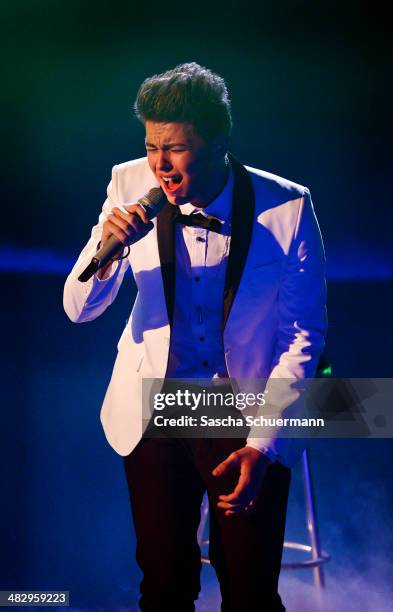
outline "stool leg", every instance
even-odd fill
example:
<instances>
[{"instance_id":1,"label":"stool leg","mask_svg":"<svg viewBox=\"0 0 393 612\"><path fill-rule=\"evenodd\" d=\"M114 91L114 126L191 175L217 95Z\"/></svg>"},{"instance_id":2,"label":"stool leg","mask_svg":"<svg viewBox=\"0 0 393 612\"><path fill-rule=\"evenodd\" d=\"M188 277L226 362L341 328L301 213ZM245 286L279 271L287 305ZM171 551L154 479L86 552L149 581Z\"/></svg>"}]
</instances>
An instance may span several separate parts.
<instances>
[{"instance_id":1,"label":"stool leg","mask_svg":"<svg viewBox=\"0 0 393 612\"><path fill-rule=\"evenodd\" d=\"M307 526L310 542L312 559L318 559L321 555L321 548L315 501L314 489L311 475L308 449L305 447L302 458L303 477L305 496L306 508ZM313 567L314 583L318 590L324 589L325 583L324 574L322 566Z\"/></svg>"}]
</instances>

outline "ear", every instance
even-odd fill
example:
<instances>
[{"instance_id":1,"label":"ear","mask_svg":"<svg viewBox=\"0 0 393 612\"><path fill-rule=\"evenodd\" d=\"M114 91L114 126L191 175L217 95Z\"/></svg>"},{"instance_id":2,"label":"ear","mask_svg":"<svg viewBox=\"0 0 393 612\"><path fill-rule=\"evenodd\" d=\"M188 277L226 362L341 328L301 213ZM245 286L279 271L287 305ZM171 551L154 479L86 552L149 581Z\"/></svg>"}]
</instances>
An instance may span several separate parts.
<instances>
[{"instance_id":1,"label":"ear","mask_svg":"<svg viewBox=\"0 0 393 612\"><path fill-rule=\"evenodd\" d=\"M211 141L210 145L212 153L220 157L225 157L226 154L228 150L229 140L228 136L225 134L223 134L218 136L213 140Z\"/></svg>"}]
</instances>

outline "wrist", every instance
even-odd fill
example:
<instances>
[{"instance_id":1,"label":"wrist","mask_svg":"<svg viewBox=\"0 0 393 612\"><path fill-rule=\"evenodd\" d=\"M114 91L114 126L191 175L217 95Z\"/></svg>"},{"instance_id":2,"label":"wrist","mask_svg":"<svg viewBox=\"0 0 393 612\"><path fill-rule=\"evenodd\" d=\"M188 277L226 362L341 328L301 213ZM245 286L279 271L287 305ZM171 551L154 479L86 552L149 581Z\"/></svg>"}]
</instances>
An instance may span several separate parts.
<instances>
[{"instance_id":1,"label":"wrist","mask_svg":"<svg viewBox=\"0 0 393 612\"><path fill-rule=\"evenodd\" d=\"M130 247L125 245L124 245L121 251L117 252L104 266L100 267L96 273L97 278L100 280L106 280L111 274L113 263L120 261L124 259L129 255L130 251ZM101 239L96 246L96 253L100 250L101 246L105 246L104 245L106 241L105 240L103 245ZM125 249L127 251L124 253Z\"/></svg>"},{"instance_id":2,"label":"wrist","mask_svg":"<svg viewBox=\"0 0 393 612\"><path fill-rule=\"evenodd\" d=\"M269 448L265 446L261 447L255 447L254 445L250 444L247 443L247 447L252 448L264 456L268 461L268 462L272 464L276 462L277 456L276 452Z\"/></svg>"}]
</instances>

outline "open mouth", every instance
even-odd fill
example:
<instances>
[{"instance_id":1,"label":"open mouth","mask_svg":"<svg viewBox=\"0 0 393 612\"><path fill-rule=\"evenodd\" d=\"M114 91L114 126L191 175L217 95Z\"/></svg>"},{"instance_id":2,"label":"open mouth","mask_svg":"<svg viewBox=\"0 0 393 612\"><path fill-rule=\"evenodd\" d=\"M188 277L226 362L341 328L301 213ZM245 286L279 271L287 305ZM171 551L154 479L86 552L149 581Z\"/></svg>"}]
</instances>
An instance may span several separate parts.
<instances>
[{"instance_id":1,"label":"open mouth","mask_svg":"<svg viewBox=\"0 0 393 612\"><path fill-rule=\"evenodd\" d=\"M172 192L177 191L182 181L182 176L180 175L174 175L170 176L161 176L161 179L165 187L168 192Z\"/></svg>"}]
</instances>

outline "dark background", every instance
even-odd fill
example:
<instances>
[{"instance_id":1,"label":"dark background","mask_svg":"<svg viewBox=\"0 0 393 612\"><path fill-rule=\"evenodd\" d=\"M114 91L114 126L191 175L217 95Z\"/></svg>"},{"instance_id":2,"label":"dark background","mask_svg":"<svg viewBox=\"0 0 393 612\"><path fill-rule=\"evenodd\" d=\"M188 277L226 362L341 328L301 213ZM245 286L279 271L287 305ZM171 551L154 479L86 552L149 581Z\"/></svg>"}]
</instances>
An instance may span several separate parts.
<instances>
[{"instance_id":1,"label":"dark background","mask_svg":"<svg viewBox=\"0 0 393 612\"><path fill-rule=\"evenodd\" d=\"M25 0L3 3L3 81L1 165L3 169L1 243L3 349L2 378L2 559L1 588L70 589L73 605L106 609L122 605L134 610L139 575L135 566L133 534L121 461L106 444L98 420L99 407L111 372L117 338L128 315L135 290L127 279L114 306L98 320L86 326L72 326L62 311L61 297L64 280L98 216L113 164L144 155L142 128L132 116L132 105L141 80L184 61L196 61L220 73L227 81L233 105L234 127L231 150L242 161L306 185L311 189L327 252L330 324L327 350L336 376L389 377L392 370L392 306L391 87L392 42L380 4L286 1L271 3L229 2L163 3L43 2ZM391 440L323 441L312 448L323 545L334 556L328 568L328 592L336 610L388 610L387 577L391 569ZM295 470L288 524L288 539L306 540L299 468ZM310 578L306 572L295 579L284 574L282 587L291 610L305 610L313 592L303 591ZM212 611L212 574L206 572L204 605Z\"/></svg>"}]
</instances>

